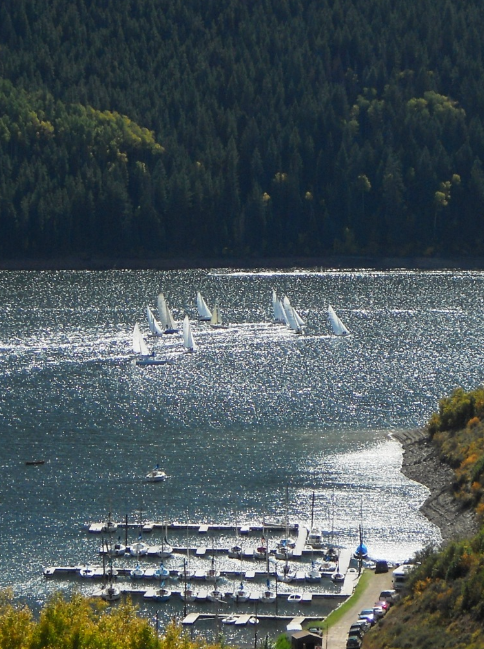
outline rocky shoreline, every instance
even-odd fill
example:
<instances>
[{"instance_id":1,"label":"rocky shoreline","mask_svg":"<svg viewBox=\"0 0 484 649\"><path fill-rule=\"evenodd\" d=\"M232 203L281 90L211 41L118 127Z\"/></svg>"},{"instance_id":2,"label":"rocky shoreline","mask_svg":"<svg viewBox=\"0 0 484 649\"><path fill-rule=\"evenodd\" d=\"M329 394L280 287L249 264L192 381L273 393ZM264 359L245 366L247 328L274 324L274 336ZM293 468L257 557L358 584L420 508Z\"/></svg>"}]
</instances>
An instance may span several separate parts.
<instances>
[{"instance_id":1,"label":"rocky shoreline","mask_svg":"<svg viewBox=\"0 0 484 649\"><path fill-rule=\"evenodd\" d=\"M441 462L435 449L429 439L425 429L418 429L393 433L392 437L401 443L403 451L402 473L407 477L427 487L430 491L430 495L421 507L422 513L440 529L442 537L444 543L449 541L471 536L477 532L479 526L473 511L462 509L452 495L452 484L454 477L454 472L449 466Z\"/></svg>"}]
</instances>

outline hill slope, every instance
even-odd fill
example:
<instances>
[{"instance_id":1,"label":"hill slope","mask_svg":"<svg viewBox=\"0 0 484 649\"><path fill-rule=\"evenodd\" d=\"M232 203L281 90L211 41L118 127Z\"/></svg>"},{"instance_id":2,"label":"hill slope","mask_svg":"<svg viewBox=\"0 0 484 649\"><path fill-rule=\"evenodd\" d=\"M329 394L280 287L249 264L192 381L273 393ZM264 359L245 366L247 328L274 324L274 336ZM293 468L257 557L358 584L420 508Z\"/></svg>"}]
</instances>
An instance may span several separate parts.
<instances>
[{"instance_id":1,"label":"hill slope","mask_svg":"<svg viewBox=\"0 0 484 649\"><path fill-rule=\"evenodd\" d=\"M384 0L356 3L351 0L268 0L262 2L179 0L164 4L154 0L51 0L6 0L0 7L1 75L31 95L40 91L47 101L121 114L150 131L166 152L156 161L145 162L141 179L135 180L120 167L116 185L118 220L114 225L97 199L95 176L91 184L88 160L78 161L85 182L76 189L84 203L94 200L97 209L91 220L96 237L86 242L71 225L76 207L64 200L60 210L66 216L54 244L38 232L43 218L40 197L49 204L52 192L48 182L59 167L61 191L70 195L73 172L61 162L45 176L37 172L38 158L29 147L19 147L8 123L0 131L0 217L1 253L50 254L61 246L64 251L109 252L114 247L110 235L120 222L125 235L114 246L119 253L282 255L336 253L394 254L399 255L445 253L484 254L484 241L478 227L484 195L484 127L484 68L482 58L483 11L479 2L414 0L396 5ZM82 134L76 133L73 141L55 139L40 150L44 160L74 156ZM145 218L149 236L139 237L131 224ZM102 176L112 170L102 157L96 161ZM35 177L35 189L23 185L24 175Z\"/></svg>"}]
</instances>

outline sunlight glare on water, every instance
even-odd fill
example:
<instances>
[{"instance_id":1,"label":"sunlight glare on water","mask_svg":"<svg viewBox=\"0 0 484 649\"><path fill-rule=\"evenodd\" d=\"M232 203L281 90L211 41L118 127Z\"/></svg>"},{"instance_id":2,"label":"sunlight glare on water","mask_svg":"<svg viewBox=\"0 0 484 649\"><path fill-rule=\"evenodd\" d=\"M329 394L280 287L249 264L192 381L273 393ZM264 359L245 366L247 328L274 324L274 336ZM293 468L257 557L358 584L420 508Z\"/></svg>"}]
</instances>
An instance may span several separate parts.
<instances>
[{"instance_id":1,"label":"sunlight glare on water","mask_svg":"<svg viewBox=\"0 0 484 649\"><path fill-rule=\"evenodd\" d=\"M263 517L295 520L309 524L314 491L314 520L340 545L352 549L358 544L358 525L362 524L371 556L403 561L426 544L440 541L439 532L418 511L428 491L400 474L401 446L389 437L390 432L424 425L441 398L458 385L471 390L483 381L482 349L484 274L476 272L274 271L254 271L207 271L0 272L0 371L3 383L0 399L2 535L9 549L1 555L0 584L31 600L41 602L53 588L72 589L72 580L49 582L42 578L42 566L98 562L99 539L81 529L86 521L102 520L110 510L117 521L142 510L144 518L200 522L262 521ZM188 313L199 352L185 355L179 333L156 340L147 336L146 305L154 307L161 288L178 323ZM288 297L306 322L304 335L296 336L284 326L272 324L272 289ZM160 356L174 360L171 365L143 368L134 365L131 345L134 322L138 322L148 344ZM215 330L197 320L194 297L199 289L211 307L217 299L228 329ZM345 339L334 338L326 321L330 303L352 333ZM158 462L170 476L163 484L147 484L143 476ZM25 466L25 460L45 459L43 466ZM286 485L290 495L285 512Z\"/></svg>"}]
</instances>

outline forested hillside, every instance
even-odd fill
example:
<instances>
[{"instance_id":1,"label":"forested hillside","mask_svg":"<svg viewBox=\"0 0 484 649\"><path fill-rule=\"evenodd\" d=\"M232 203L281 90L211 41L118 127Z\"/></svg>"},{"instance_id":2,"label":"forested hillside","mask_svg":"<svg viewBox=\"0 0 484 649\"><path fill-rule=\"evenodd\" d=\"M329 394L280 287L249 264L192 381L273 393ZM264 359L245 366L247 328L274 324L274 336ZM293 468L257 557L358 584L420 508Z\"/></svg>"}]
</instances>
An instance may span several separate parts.
<instances>
[{"instance_id":1,"label":"forested hillside","mask_svg":"<svg viewBox=\"0 0 484 649\"><path fill-rule=\"evenodd\" d=\"M386 0L51 0L3 0L0 6L0 208L0 255L53 255L61 253L157 255L204 254L208 256L353 254L392 255L439 254L484 255L484 70L483 59L484 8L479 0L409 0L395 3Z\"/></svg>"}]
</instances>

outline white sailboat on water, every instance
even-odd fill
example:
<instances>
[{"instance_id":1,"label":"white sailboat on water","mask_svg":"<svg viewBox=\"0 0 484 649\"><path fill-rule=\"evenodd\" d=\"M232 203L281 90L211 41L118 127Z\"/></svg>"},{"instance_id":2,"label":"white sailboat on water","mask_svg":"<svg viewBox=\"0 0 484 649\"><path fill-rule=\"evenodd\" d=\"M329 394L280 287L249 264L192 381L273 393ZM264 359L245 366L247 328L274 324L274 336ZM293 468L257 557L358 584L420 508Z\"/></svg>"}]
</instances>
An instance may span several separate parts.
<instances>
[{"instance_id":1,"label":"white sailboat on water","mask_svg":"<svg viewBox=\"0 0 484 649\"><path fill-rule=\"evenodd\" d=\"M337 315L331 305L329 305L328 310L328 319L334 334L340 336L347 336L350 332Z\"/></svg>"},{"instance_id":2,"label":"white sailboat on water","mask_svg":"<svg viewBox=\"0 0 484 649\"><path fill-rule=\"evenodd\" d=\"M204 321L210 321L212 317L212 313L206 303L199 290L197 293L197 308L198 312L199 320Z\"/></svg>"},{"instance_id":3,"label":"white sailboat on water","mask_svg":"<svg viewBox=\"0 0 484 649\"><path fill-rule=\"evenodd\" d=\"M283 306L286 317L287 324L294 332L298 334L302 334L302 328L305 324L303 320L299 315L294 307L290 303L289 299L285 295L283 302Z\"/></svg>"},{"instance_id":4,"label":"white sailboat on water","mask_svg":"<svg viewBox=\"0 0 484 649\"><path fill-rule=\"evenodd\" d=\"M275 290L273 290L272 295L273 314L274 322L278 323L287 324L287 319L283 305L280 299L279 299Z\"/></svg>"},{"instance_id":5,"label":"white sailboat on water","mask_svg":"<svg viewBox=\"0 0 484 649\"><path fill-rule=\"evenodd\" d=\"M149 306L147 306L146 312L148 324L151 334L155 336L159 336L163 335L163 330L158 322Z\"/></svg>"},{"instance_id":6,"label":"white sailboat on water","mask_svg":"<svg viewBox=\"0 0 484 649\"><path fill-rule=\"evenodd\" d=\"M224 325L224 324L221 317L220 310L217 302L215 302L212 312L212 315L210 321L210 326L213 328L227 328L227 325Z\"/></svg>"},{"instance_id":7,"label":"white sailboat on water","mask_svg":"<svg viewBox=\"0 0 484 649\"><path fill-rule=\"evenodd\" d=\"M162 329L164 334L177 333L178 331L173 316L166 302L164 295L160 292L157 298L157 307Z\"/></svg>"},{"instance_id":8,"label":"white sailboat on water","mask_svg":"<svg viewBox=\"0 0 484 649\"><path fill-rule=\"evenodd\" d=\"M185 316L183 323L183 339L184 345L188 352L197 352L198 348L194 340L188 315Z\"/></svg>"},{"instance_id":9,"label":"white sailboat on water","mask_svg":"<svg viewBox=\"0 0 484 649\"><path fill-rule=\"evenodd\" d=\"M157 359L154 354L154 352L151 352L147 346L141 333L138 323L135 323L133 333L132 348L135 353L139 355L136 361L136 364L141 366L152 365L159 365L168 363L168 360L162 359Z\"/></svg>"}]
</instances>

